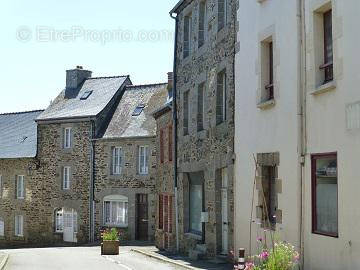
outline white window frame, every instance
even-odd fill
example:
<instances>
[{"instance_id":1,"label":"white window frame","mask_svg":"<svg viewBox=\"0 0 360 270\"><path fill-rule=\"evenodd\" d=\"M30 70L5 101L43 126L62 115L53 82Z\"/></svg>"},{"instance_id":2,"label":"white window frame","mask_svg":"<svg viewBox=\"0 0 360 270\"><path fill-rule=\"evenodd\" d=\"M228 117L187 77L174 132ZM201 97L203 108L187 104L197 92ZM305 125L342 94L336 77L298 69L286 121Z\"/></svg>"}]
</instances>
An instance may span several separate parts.
<instances>
[{"instance_id":1,"label":"white window frame","mask_svg":"<svg viewBox=\"0 0 360 270\"><path fill-rule=\"evenodd\" d=\"M66 149L70 149L72 144L72 128L70 127L64 129L64 148Z\"/></svg>"},{"instance_id":2,"label":"white window frame","mask_svg":"<svg viewBox=\"0 0 360 270\"><path fill-rule=\"evenodd\" d=\"M1 216L0 219L0 237L4 237L5 235L5 223L3 218Z\"/></svg>"},{"instance_id":3,"label":"white window frame","mask_svg":"<svg viewBox=\"0 0 360 270\"><path fill-rule=\"evenodd\" d=\"M149 148L146 144L145 146L139 146L138 160L139 168L139 174L143 175L147 175L149 172L149 159L148 161L149 153ZM142 149L144 154L142 156ZM141 166L142 162L143 160L143 166Z\"/></svg>"},{"instance_id":4,"label":"white window frame","mask_svg":"<svg viewBox=\"0 0 360 270\"><path fill-rule=\"evenodd\" d=\"M128 227L128 212L129 206L128 201L128 197L120 195L109 195L111 196L106 196L103 201L103 223L105 226L120 227ZM121 214L123 215L122 220L123 218L124 222L115 223L117 222L111 222L113 219L113 207L119 207L121 203L122 204L123 210ZM109 213L109 217L106 216L107 212L106 209L106 205L109 204L110 209ZM118 216L119 214L119 210L122 208L118 208L116 212ZM109 220L111 221L107 221L107 219Z\"/></svg>"},{"instance_id":5,"label":"white window frame","mask_svg":"<svg viewBox=\"0 0 360 270\"><path fill-rule=\"evenodd\" d=\"M55 212L55 232L59 233L63 233L64 223L64 210L62 209L57 209Z\"/></svg>"},{"instance_id":6,"label":"white window frame","mask_svg":"<svg viewBox=\"0 0 360 270\"><path fill-rule=\"evenodd\" d=\"M71 182L70 184L71 179L70 181L71 172L71 168L70 166L67 166L63 167L62 184L63 191L64 190L69 190L70 188Z\"/></svg>"},{"instance_id":7,"label":"white window frame","mask_svg":"<svg viewBox=\"0 0 360 270\"><path fill-rule=\"evenodd\" d=\"M23 179L25 179L24 175L18 175L16 178L16 198L19 199L24 199L25 195L25 191L24 184L25 180Z\"/></svg>"},{"instance_id":8,"label":"white window frame","mask_svg":"<svg viewBox=\"0 0 360 270\"><path fill-rule=\"evenodd\" d=\"M15 218L15 236L22 237L24 236L23 230L24 220L22 215L16 215Z\"/></svg>"},{"instance_id":9,"label":"white window frame","mask_svg":"<svg viewBox=\"0 0 360 270\"><path fill-rule=\"evenodd\" d=\"M112 152L112 174L115 175L120 175L122 172L122 168L123 152L121 147L113 147Z\"/></svg>"}]
</instances>

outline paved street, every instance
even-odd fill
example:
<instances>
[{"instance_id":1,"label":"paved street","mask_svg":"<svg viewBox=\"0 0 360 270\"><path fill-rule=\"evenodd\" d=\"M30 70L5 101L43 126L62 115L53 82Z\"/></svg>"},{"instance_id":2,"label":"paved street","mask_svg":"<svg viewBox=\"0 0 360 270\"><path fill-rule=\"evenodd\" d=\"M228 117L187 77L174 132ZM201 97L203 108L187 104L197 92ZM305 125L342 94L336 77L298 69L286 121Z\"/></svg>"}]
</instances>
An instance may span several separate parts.
<instances>
[{"instance_id":1,"label":"paved street","mask_svg":"<svg viewBox=\"0 0 360 270\"><path fill-rule=\"evenodd\" d=\"M6 270L64 270L75 269L79 270L83 269L90 270L94 269L119 270L174 270L180 270L185 268L176 267L134 252L130 251L131 247L120 247L121 251L119 256L100 256L100 247L61 247L57 248L25 249L3 250L11 256L5 269Z\"/></svg>"}]
</instances>

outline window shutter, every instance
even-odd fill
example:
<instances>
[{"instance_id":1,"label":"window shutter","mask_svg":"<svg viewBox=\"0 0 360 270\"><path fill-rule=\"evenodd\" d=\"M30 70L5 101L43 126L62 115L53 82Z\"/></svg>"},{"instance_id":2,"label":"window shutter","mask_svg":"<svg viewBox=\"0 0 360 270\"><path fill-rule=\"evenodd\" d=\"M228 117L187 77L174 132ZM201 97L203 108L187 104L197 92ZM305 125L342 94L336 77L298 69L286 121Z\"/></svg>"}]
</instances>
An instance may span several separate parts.
<instances>
[{"instance_id":1,"label":"window shutter","mask_svg":"<svg viewBox=\"0 0 360 270\"><path fill-rule=\"evenodd\" d=\"M168 213L169 217L169 230L168 228L169 233L172 233L173 223L173 196L169 196L169 212L168 210L169 214Z\"/></svg>"},{"instance_id":2,"label":"window shutter","mask_svg":"<svg viewBox=\"0 0 360 270\"><path fill-rule=\"evenodd\" d=\"M173 157L173 142L172 144L173 140L173 129L172 125L169 126L168 135L168 152L169 158L168 156L169 161L172 161Z\"/></svg>"},{"instance_id":3,"label":"window shutter","mask_svg":"<svg viewBox=\"0 0 360 270\"><path fill-rule=\"evenodd\" d=\"M114 165L115 167L114 157L115 155L114 154L115 148L113 147L111 147L111 159L110 164L111 162L110 167L110 174L113 175L114 175Z\"/></svg>"},{"instance_id":4,"label":"window shutter","mask_svg":"<svg viewBox=\"0 0 360 270\"><path fill-rule=\"evenodd\" d=\"M164 231L167 232L168 232L168 223L169 225L168 220L169 222L168 217L168 197L166 194L164 197Z\"/></svg>"},{"instance_id":5,"label":"window shutter","mask_svg":"<svg viewBox=\"0 0 360 270\"><path fill-rule=\"evenodd\" d=\"M223 74L222 72L218 74L217 79L217 89L216 108L216 124L219 124L223 122L223 101L224 97L223 88Z\"/></svg>"},{"instance_id":6,"label":"window shutter","mask_svg":"<svg viewBox=\"0 0 360 270\"><path fill-rule=\"evenodd\" d=\"M0 236L4 236L5 228L4 229L5 225L4 227L4 221L1 217L0 220Z\"/></svg>"},{"instance_id":7,"label":"window shutter","mask_svg":"<svg viewBox=\"0 0 360 270\"><path fill-rule=\"evenodd\" d=\"M161 193L159 196L159 214L158 212L159 216L159 229L161 229L162 231L163 227L163 196Z\"/></svg>"},{"instance_id":8,"label":"window shutter","mask_svg":"<svg viewBox=\"0 0 360 270\"><path fill-rule=\"evenodd\" d=\"M162 128L160 131L160 162L163 163L164 161L164 131Z\"/></svg>"},{"instance_id":9,"label":"window shutter","mask_svg":"<svg viewBox=\"0 0 360 270\"><path fill-rule=\"evenodd\" d=\"M65 145L66 139L66 135L65 128L62 128L62 148L65 149L66 148Z\"/></svg>"},{"instance_id":10,"label":"window shutter","mask_svg":"<svg viewBox=\"0 0 360 270\"><path fill-rule=\"evenodd\" d=\"M149 170L149 159L150 151L148 146L146 146L145 148L144 146L145 164L145 173L148 174Z\"/></svg>"}]
</instances>

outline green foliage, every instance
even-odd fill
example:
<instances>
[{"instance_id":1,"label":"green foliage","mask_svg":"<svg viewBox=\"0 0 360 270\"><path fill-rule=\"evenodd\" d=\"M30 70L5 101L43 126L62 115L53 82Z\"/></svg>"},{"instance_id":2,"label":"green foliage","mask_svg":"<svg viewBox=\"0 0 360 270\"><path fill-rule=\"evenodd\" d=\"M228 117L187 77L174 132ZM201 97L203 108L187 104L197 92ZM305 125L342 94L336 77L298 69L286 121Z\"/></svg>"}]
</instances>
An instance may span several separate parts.
<instances>
[{"instance_id":1,"label":"green foliage","mask_svg":"<svg viewBox=\"0 0 360 270\"><path fill-rule=\"evenodd\" d=\"M105 241L114 241L119 240L119 234L116 228L112 228L111 230L105 230L102 234L102 239Z\"/></svg>"}]
</instances>

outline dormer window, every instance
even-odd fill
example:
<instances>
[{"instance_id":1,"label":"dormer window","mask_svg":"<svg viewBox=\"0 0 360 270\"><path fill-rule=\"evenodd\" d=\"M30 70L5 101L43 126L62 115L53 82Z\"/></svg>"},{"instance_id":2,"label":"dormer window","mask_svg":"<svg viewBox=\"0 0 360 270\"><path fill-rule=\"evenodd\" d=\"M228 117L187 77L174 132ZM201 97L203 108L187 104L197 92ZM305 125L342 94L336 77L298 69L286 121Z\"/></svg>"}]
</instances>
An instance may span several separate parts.
<instances>
[{"instance_id":1,"label":"dormer window","mask_svg":"<svg viewBox=\"0 0 360 270\"><path fill-rule=\"evenodd\" d=\"M87 91L85 92L84 92L80 99L81 100L85 100L91 95L93 91Z\"/></svg>"},{"instance_id":2,"label":"dormer window","mask_svg":"<svg viewBox=\"0 0 360 270\"><path fill-rule=\"evenodd\" d=\"M132 115L133 116L139 116L142 112L145 106L146 105L140 104L142 105L138 105L135 109Z\"/></svg>"}]
</instances>

